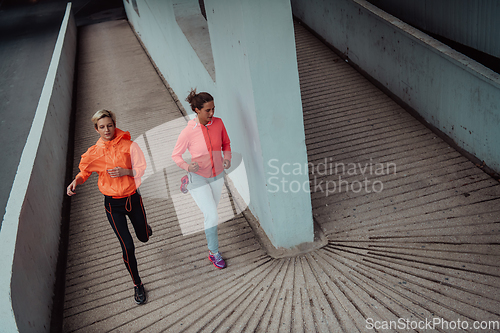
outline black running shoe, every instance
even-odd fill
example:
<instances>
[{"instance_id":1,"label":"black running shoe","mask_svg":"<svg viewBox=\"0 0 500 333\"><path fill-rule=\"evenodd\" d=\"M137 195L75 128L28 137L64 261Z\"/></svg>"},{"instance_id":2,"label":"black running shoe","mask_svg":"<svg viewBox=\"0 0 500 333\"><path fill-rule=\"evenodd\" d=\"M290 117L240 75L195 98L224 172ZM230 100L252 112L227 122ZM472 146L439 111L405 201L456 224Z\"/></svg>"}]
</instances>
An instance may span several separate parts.
<instances>
[{"instance_id":1,"label":"black running shoe","mask_svg":"<svg viewBox=\"0 0 500 333\"><path fill-rule=\"evenodd\" d=\"M148 237L151 237L153 233L152 229L148 223L147 228Z\"/></svg>"},{"instance_id":2,"label":"black running shoe","mask_svg":"<svg viewBox=\"0 0 500 333\"><path fill-rule=\"evenodd\" d=\"M146 296L146 292L144 288L144 286L141 282L141 285L137 286L134 286L134 292L135 292L134 296L135 302L139 305L146 303L147 298Z\"/></svg>"}]
</instances>

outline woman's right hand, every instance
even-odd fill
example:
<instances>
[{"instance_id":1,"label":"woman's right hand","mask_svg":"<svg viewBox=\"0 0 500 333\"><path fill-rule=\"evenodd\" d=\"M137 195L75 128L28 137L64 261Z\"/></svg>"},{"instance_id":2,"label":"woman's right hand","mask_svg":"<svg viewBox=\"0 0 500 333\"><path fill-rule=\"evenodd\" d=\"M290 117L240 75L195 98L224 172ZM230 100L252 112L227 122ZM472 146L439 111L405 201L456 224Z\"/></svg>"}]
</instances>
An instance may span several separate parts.
<instances>
[{"instance_id":1,"label":"woman's right hand","mask_svg":"<svg viewBox=\"0 0 500 333\"><path fill-rule=\"evenodd\" d=\"M76 194L75 190L76 190L77 183L77 179L75 178L70 184L67 188L67 194L68 196L72 196Z\"/></svg>"},{"instance_id":2,"label":"woman's right hand","mask_svg":"<svg viewBox=\"0 0 500 333\"><path fill-rule=\"evenodd\" d=\"M197 162L191 162L191 164L189 164L188 168L188 172L197 172L199 170L199 166Z\"/></svg>"}]
</instances>

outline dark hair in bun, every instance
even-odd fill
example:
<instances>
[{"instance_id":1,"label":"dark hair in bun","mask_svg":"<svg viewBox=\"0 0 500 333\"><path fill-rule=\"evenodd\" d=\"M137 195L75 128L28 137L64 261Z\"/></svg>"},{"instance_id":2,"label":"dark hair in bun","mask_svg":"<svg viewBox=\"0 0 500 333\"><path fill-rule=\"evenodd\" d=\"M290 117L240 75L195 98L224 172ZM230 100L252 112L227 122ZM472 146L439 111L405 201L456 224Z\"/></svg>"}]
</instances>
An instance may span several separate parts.
<instances>
[{"instance_id":1,"label":"dark hair in bun","mask_svg":"<svg viewBox=\"0 0 500 333\"><path fill-rule=\"evenodd\" d=\"M214 101L213 97L209 93L205 92L196 93L196 89L192 89L188 96L187 95L186 101L191 104L190 105L193 112L196 108L200 110L202 109L204 104L207 102Z\"/></svg>"}]
</instances>

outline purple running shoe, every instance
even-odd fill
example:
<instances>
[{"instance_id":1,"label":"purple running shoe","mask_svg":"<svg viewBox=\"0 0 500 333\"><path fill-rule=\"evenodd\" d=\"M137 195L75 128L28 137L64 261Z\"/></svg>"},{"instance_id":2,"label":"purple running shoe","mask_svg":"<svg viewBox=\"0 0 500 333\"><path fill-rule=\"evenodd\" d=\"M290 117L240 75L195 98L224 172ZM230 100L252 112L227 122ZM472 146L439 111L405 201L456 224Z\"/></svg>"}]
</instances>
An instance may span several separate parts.
<instances>
[{"instance_id":1,"label":"purple running shoe","mask_svg":"<svg viewBox=\"0 0 500 333\"><path fill-rule=\"evenodd\" d=\"M186 175L181 178L181 184L180 188L181 192L185 194L188 193L187 184L189 184L189 180L187 175Z\"/></svg>"},{"instance_id":2,"label":"purple running shoe","mask_svg":"<svg viewBox=\"0 0 500 333\"><path fill-rule=\"evenodd\" d=\"M219 269L222 269L226 267L226 264L219 251L215 254L211 254L209 251L209 257L208 255L209 260L213 263L213 265Z\"/></svg>"}]
</instances>

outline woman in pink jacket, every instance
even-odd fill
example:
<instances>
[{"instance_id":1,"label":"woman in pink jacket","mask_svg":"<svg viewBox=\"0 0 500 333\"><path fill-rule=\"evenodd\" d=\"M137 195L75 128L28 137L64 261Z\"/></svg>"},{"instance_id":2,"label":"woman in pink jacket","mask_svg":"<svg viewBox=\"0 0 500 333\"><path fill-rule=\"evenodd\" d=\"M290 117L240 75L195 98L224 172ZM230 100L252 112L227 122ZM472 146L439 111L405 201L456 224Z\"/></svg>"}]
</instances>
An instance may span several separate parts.
<instances>
[{"instance_id":1,"label":"woman in pink jacket","mask_svg":"<svg viewBox=\"0 0 500 333\"><path fill-rule=\"evenodd\" d=\"M219 269L225 268L226 264L219 251L217 229L218 219L217 206L219 202L224 181L224 169L228 169L231 164L231 154L230 141L223 123L221 119L213 116L215 107L213 98L209 93L203 92L197 94L196 90L192 90L186 99L190 104L197 117L189 121L187 125L180 134L172 154L173 159L177 165L188 172L189 183L187 187L194 200L204 215L204 226L209 252L209 260ZM191 162L187 163L181 156L188 149L191 155Z\"/></svg>"}]
</instances>

